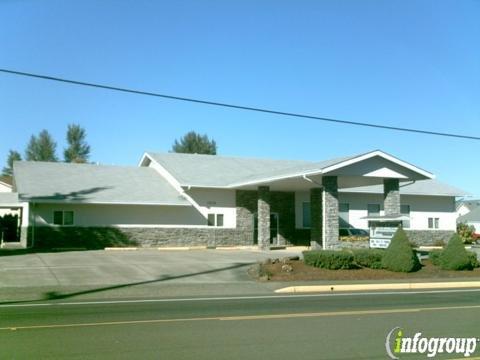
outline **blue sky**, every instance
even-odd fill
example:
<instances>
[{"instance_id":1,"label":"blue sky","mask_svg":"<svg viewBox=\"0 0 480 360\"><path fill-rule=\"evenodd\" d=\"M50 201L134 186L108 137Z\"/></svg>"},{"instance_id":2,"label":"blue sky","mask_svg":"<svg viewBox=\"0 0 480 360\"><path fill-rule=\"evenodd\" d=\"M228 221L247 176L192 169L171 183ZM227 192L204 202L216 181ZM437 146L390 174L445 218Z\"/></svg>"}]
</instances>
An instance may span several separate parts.
<instances>
[{"instance_id":1,"label":"blue sky","mask_svg":"<svg viewBox=\"0 0 480 360\"><path fill-rule=\"evenodd\" d=\"M5 68L181 96L364 122L480 136L480 0L470 0L260 1L251 0L233 1L100 1L0 0L0 68ZM220 154L225 155L314 160L319 160L381 149L436 174L439 180L452 184L480 197L478 157L479 141L453 139L334 124L241 111L106 91L0 74L0 162L4 162L10 148L23 152L30 135L47 128L58 142L59 155L65 144L65 131L68 123L77 123L86 128L92 149L91 160L107 164L135 165L145 150L168 151L174 140L190 130L206 133L217 141Z\"/></svg>"}]
</instances>

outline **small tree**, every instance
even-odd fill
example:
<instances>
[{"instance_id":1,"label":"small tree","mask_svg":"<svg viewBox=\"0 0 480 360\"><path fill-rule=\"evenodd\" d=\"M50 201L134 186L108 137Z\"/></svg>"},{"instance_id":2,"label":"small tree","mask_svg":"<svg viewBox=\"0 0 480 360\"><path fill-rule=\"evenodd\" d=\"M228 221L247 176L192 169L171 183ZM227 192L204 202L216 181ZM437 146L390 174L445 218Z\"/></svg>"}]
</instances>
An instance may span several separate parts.
<instances>
[{"instance_id":1,"label":"small tree","mask_svg":"<svg viewBox=\"0 0 480 360\"><path fill-rule=\"evenodd\" d=\"M399 227L393 237L386 251L382 260L382 266L388 270L398 272L411 272L419 270L421 266L417 256L411 246L407 235L403 229Z\"/></svg>"},{"instance_id":2,"label":"small tree","mask_svg":"<svg viewBox=\"0 0 480 360\"><path fill-rule=\"evenodd\" d=\"M463 243L468 244L472 243L474 239L474 236L475 230L474 226L470 226L464 223L461 223L457 224L457 233Z\"/></svg>"},{"instance_id":3,"label":"small tree","mask_svg":"<svg viewBox=\"0 0 480 360\"><path fill-rule=\"evenodd\" d=\"M86 131L79 125L73 124L69 124L68 126L66 138L67 139L68 147L64 151L64 158L65 162L86 163L88 160L90 152L90 146L86 142Z\"/></svg>"},{"instance_id":4,"label":"small tree","mask_svg":"<svg viewBox=\"0 0 480 360\"><path fill-rule=\"evenodd\" d=\"M476 255L473 253L466 250L462 241L459 235L454 234L441 254L439 258L439 263L441 268L447 270L470 270L477 266Z\"/></svg>"},{"instance_id":5,"label":"small tree","mask_svg":"<svg viewBox=\"0 0 480 360\"><path fill-rule=\"evenodd\" d=\"M9 154L8 154L6 166L4 167L2 171L2 175L7 176L13 176L13 162L16 161L21 161L22 159L20 153L14 150L9 150Z\"/></svg>"},{"instance_id":6,"label":"small tree","mask_svg":"<svg viewBox=\"0 0 480 360\"><path fill-rule=\"evenodd\" d=\"M47 130L43 129L38 136L32 135L26 149L26 160L31 161L49 161L54 162L58 161L56 154L56 147L57 145Z\"/></svg>"},{"instance_id":7,"label":"small tree","mask_svg":"<svg viewBox=\"0 0 480 360\"><path fill-rule=\"evenodd\" d=\"M215 140L212 139L210 140L207 135L200 135L193 131L190 131L179 140L175 140L175 141L172 147L172 151L178 153L191 153L217 155L217 146Z\"/></svg>"}]
</instances>

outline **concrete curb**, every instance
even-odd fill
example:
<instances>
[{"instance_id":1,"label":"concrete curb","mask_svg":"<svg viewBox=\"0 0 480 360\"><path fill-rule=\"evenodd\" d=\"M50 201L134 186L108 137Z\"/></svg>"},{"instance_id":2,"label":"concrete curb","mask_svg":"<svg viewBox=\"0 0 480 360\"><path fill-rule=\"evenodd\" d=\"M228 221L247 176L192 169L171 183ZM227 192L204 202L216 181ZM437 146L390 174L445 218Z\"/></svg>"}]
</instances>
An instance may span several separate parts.
<instances>
[{"instance_id":1,"label":"concrete curb","mask_svg":"<svg viewBox=\"0 0 480 360\"><path fill-rule=\"evenodd\" d=\"M480 281L462 281L460 282L443 282L421 283L422 282L414 283L398 283L376 284L340 284L324 285L302 286L297 286L287 287L275 290L275 293L303 293L326 292L358 291L366 291L389 290L417 290L440 289L463 288L480 288Z\"/></svg>"},{"instance_id":2,"label":"concrete curb","mask_svg":"<svg viewBox=\"0 0 480 360\"><path fill-rule=\"evenodd\" d=\"M259 252L263 251L258 248L258 246L217 246L213 247L203 246L191 246L187 247L150 247L152 248L144 247L146 248L138 247L105 247L104 250L107 251L121 251L144 250L149 250L172 251L177 251L200 250L244 250L259 251ZM297 249L294 247L287 247L283 250L291 251Z\"/></svg>"}]
</instances>

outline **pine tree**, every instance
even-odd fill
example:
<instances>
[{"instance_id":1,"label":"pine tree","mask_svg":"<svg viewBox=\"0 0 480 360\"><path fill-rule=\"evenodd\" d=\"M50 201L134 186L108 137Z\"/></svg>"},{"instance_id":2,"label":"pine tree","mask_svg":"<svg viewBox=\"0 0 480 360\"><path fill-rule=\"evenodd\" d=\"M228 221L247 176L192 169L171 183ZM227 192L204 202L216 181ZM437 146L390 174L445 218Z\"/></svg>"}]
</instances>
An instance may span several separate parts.
<instances>
[{"instance_id":1,"label":"pine tree","mask_svg":"<svg viewBox=\"0 0 480 360\"><path fill-rule=\"evenodd\" d=\"M175 140L175 141L172 147L172 151L178 153L191 153L217 155L217 146L215 140L212 139L210 140L207 135L201 135L193 131L190 131L179 140Z\"/></svg>"},{"instance_id":2,"label":"pine tree","mask_svg":"<svg viewBox=\"0 0 480 360\"><path fill-rule=\"evenodd\" d=\"M13 162L16 161L21 161L22 159L20 153L14 150L9 150L9 153L7 159L7 163L5 167L3 168L2 173L3 176L13 176Z\"/></svg>"},{"instance_id":3,"label":"pine tree","mask_svg":"<svg viewBox=\"0 0 480 360\"><path fill-rule=\"evenodd\" d=\"M90 152L90 146L86 142L86 131L79 125L73 124L69 124L66 137L67 139L68 147L64 151L64 158L65 162L86 163L88 160Z\"/></svg>"},{"instance_id":4,"label":"pine tree","mask_svg":"<svg viewBox=\"0 0 480 360\"><path fill-rule=\"evenodd\" d=\"M54 162L58 161L56 154L56 147L57 145L47 130L43 129L38 136L32 135L26 149L26 160L31 161L47 161Z\"/></svg>"}]
</instances>

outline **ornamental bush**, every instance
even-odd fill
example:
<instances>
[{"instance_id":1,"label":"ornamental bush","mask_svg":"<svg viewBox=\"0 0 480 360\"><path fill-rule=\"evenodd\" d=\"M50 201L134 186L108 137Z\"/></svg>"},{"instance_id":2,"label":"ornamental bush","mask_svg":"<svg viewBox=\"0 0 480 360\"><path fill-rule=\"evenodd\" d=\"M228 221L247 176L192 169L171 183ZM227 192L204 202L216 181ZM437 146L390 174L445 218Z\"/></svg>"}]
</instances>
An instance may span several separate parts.
<instances>
[{"instance_id":1,"label":"ornamental bush","mask_svg":"<svg viewBox=\"0 0 480 360\"><path fill-rule=\"evenodd\" d=\"M354 258L352 253L347 251L323 250L314 250L310 251L303 251L304 263L307 265L316 267L321 268L333 270L342 269L351 269L356 267L354 263Z\"/></svg>"},{"instance_id":2,"label":"ornamental bush","mask_svg":"<svg viewBox=\"0 0 480 360\"><path fill-rule=\"evenodd\" d=\"M408 237L402 228L398 228L391 241L390 244L386 250L382 260L382 266L388 270L398 272L411 272L419 270L421 266L419 259L410 245Z\"/></svg>"},{"instance_id":3,"label":"ornamental bush","mask_svg":"<svg viewBox=\"0 0 480 360\"><path fill-rule=\"evenodd\" d=\"M464 244L470 244L474 241L475 227L464 223L460 223L458 224L457 225L457 233Z\"/></svg>"},{"instance_id":4,"label":"ornamental bush","mask_svg":"<svg viewBox=\"0 0 480 360\"><path fill-rule=\"evenodd\" d=\"M382 262L383 256L385 252L384 250L376 249L356 249L352 251L353 255L355 264L361 267L365 267L375 269L382 269Z\"/></svg>"},{"instance_id":5,"label":"ornamental bush","mask_svg":"<svg viewBox=\"0 0 480 360\"><path fill-rule=\"evenodd\" d=\"M440 266L440 257L443 251L441 250L431 250L428 256L432 264L436 266Z\"/></svg>"},{"instance_id":6,"label":"ornamental bush","mask_svg":"<svg viewBox=\"0 0 480 360\"><path fill-rule=\"evenodd\" d=\"M463 242L459 235L454 234L441 254L439 260L439 264L442 269L447 270L471 270L478 265L477 259L475 254L466 250L464 246Z\"/></svg>"}]
</instances>

